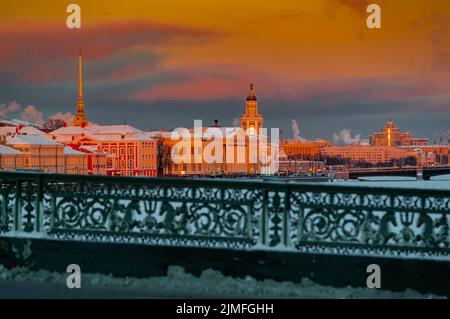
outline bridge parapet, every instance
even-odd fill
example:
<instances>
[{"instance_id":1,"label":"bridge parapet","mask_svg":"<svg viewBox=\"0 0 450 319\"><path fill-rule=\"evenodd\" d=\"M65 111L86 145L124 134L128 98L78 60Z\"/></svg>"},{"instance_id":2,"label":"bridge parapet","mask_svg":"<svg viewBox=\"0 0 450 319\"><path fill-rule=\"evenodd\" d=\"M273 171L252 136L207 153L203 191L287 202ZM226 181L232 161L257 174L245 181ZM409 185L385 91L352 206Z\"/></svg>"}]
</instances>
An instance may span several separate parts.
<instances>
[{"instance_id":1,"label":"bridge parapet","mask_svg":"<svg viewBox=\"0 0 450 319\"><path fill-rule=\"evenodd\" d=\"M348 179L355 179L360 177L379 176L396 176L417 177L421 174L420 180L421 179L429 180L432 176L446 175L450 175L450 166L434 166L430 167L399 167L377 168L357 169L353 169L348 172Z\"/></svg>"},{"instance_id":2,"label":"bridge parapet","mask_svg":"<svg viewBox=\"0 0 450 319\"><path fill-rule=\"evenodd\" d=\"M0 236L35 237L55 240L88 241L96 242L219 248L247 250L278 250L309 252L390 256L411 256L423 258L448 258L450 251L450 191L355 187L314 184L291 184L287 183L226 180L145 178L136 177L77 176L34 173L0 172Z\"/></svg>"}]
</instances>

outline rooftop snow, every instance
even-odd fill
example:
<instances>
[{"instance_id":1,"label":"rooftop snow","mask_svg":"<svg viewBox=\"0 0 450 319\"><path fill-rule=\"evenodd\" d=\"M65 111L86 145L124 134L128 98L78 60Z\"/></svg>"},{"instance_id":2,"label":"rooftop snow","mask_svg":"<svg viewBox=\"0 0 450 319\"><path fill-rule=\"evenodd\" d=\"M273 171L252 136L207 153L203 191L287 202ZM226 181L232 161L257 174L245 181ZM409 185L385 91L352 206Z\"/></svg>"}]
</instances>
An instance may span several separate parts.
<instances>
[{"instance_id":1,"label":"rooftop snow","mask_svg":"<svg viewBox=\"0 0 450 319\"><path fill-rule=\"evenodd\" d=\"M0 135L4 136L8 135L13 134L16 132L16 127L14 126L3 126L5 127L0 127Z\"/></svg>"},{"instance_id":2,"label":"rooftop snow","mask_svg":"<svg viewBox=\"0 0 450 319\"><path fill-rule=\"evenodd\" d=\"M19 131L20 134L35 135L46 135L46 133L34 127L30 126L24 126L26 127L22 127Z\"/></svg>"},{"instance_id":3,"label":"rooftop snow","mask_svg":"<svg viewBox=\"0 0 450 319\"><path fill-rule=\"evenodd\" d=\"M72 126L62 127L54 131L50 132L51 135L76 135L87 134L91 135L104 134L120 134L139 133L143 133L138 129L128 125L103 125L91 124L85 127L76 126Z\"/></svg>"},{"instance_id":4,"label":"rooftop snow","mask_svg":"<svg viewBox=\"0 0 450 319\"><path fill-rule=\"evenodd\" d=\"M13 135L15 136L10 136L6 138L6 142L7 144L18 145L26 145L30 144L37 145L60 145L60 144L54 141L46 139L41 135Z\"/></svg>"},{"instance_id":5,"label":"rooftop snow","mask_svg":"<svg viewBox=\"0 0 450 319\"><path fill-rule=\"evenodd\" d=\"M0 143L0 154L21 154L22 152L13 148L9 147L5 145L1 145Z\"/></svg>"},{"instance_id":6,"label":"rooftop snow","mask_svg":"<svg viewBox=\"0 0 450 319\"><path fill-rule=\"evenodd\" d=\"M85 153L78 151L70 147L66 147L68 146L64 147L64 154L71 155L86 155Z\"/></svg>"},{"instance_id":7,"label":"rooftop snow","mask_svg":"<svg viewBox=\"0 0 450 319\"><path fill-rule=\"evenodd\" d=\"M27 135L46 135L46 133L34 127L30 126L26 126L19 129L19 127L10 126L6 126L4 127L0 127L0 135L4 135L2 136L16 134ZM17 132L18 129L18 134Z\"/></svg>"}]
</instances>

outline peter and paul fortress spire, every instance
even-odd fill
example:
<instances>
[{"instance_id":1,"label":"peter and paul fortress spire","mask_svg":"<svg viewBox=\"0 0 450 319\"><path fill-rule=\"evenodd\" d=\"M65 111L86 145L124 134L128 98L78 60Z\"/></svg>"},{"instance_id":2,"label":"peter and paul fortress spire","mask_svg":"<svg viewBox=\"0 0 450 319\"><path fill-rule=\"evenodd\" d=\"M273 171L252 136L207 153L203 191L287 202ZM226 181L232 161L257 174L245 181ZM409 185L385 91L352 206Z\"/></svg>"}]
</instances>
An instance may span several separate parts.
<instances>
[{"instance_id":1,"label":"peter and paul fortress spire","mask_svg":"<svg viewBox=\"0 0 450 319\"><path fill-rule=\"evenodd\" d=\"M74 126L79 126L84 127L88 124L88 120L85 114L85 106L83 100L82 79L82 54L81 49L79 53L78 70L78 92L77 109L77 113L73 123Z\"/></svg>"}]
</instances>

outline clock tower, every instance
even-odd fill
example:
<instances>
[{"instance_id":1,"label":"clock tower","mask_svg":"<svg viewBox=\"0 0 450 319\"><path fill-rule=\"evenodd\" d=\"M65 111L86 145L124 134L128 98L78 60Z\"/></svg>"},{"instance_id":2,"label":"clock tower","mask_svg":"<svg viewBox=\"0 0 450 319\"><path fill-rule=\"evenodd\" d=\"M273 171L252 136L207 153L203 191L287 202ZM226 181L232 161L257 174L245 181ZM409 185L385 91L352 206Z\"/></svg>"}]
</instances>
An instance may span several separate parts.
<instances>
[{"instance_id":1,"label":"clock tower","mask_svg":"<svg viewBox=\"0 0 450 319\"><path fill-rule=\"evenodd\" d=\"M241 115L241 128L249 134L252 135L259 135L259 129L263 127L263 117L258 111L258 103L257 98L255 94L253 84L250 84L248 95L246 99L246 104L245 113Z\"/></svg>"}]
</instances>

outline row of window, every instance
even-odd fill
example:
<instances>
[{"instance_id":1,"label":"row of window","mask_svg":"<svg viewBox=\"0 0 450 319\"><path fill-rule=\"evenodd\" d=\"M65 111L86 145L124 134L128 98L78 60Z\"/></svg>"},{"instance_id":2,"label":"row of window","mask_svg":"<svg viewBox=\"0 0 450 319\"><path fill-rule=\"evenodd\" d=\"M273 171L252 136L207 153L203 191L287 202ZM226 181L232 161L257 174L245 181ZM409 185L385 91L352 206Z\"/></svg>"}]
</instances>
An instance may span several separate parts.
<instances>
[{"instance_id":1,"label":"row of window","mask_svg":"<svg viewBox=\"0 0 450 319\"><path fill-rule=\"evenodd\" d=\"M126 150L125 147L120 147L119 150L119 155L124 156L125 156L126 152L125 154ZM110 154L115 155L117 154L117 148L115 147L111 147L111 149ZM129 147L128 150L128 154L131 155L133 154L134 150L134 148L133 147ZM109 153L108 149L109 148L105 147L103 149L104 152Z\"/></svg>"}]
</instances>

